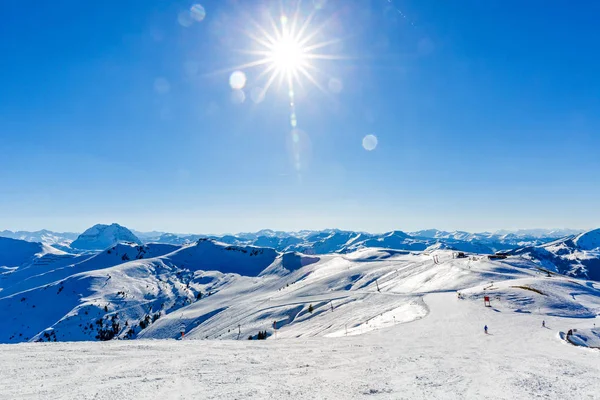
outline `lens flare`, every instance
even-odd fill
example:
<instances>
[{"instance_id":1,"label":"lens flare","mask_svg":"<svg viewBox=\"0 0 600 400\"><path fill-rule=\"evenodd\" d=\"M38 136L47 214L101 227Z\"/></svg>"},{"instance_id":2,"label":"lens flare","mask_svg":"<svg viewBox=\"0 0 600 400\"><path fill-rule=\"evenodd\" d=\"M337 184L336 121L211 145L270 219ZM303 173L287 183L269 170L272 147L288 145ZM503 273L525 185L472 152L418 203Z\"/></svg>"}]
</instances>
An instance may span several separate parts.
<instances>
[{"instance_id":1,"label":"lens flare","mask_svg":"<svg viewBox=\"0 0 600 400\"><path fill-rule=\"evenodd\" d=\"M236 71L231 74L229 79L229 83L232 89L243 89L246 83L247 78L246 77L245 73L241 71Z\"/></svg>"},{"instance_id":2,"label":"lens flare","mask_svg":"<svg viewBox=\"0 0 600 400\"><path fill-rule=\"evenodd\" d=\"M251 29L243 31L251 40L251 47L240 51L256 58L252 61L224 70L237 72L256 67L262 67L261 71L256 78L256 87L261 87L263 91L259 94L253 90L250 94L253 101L260 103L273 84L277 82L279 88L283 84L287 85L290 108L290 124L294 129L298 124L294 94L296 86L302 88L304 82L309 82L314 85L324 93L339 93L342 88L341 81L337 80L330 84L326 80L324 86L318 81L318 76L321 71L315 64L318 60L336 60L344 57L323 52L324 49L341 42L337 38L320 40L327 31L326 27L333 19L329 19L317 27L311 25L318 10L326 2L321 0L314 3L320 7L313 7L312 12L305 18L301 15L299 2L295 13L289 18L284 12L276 19L269 15L267 24L263 26L254 20L250 18ZM233 89L240 89L240 85L234 83L232 74L230 81Z\"/></svg>"},{"instance_id":3,"label":"lens flare","mask_svg":"<svg viewBox=\"0 0 600 400\"><path fill-rule=\"evenodd\" d=\"M206 16L206 12L203 6L199 4L194 4L190 9L190 14L193 19L199 22L203 21Z\"/></svg>"},{"instance_id":4,"label":"lens flare","mask_svg":"<svg viewBox=\"0 0 600 400\"><path fill-rule=\"evenodd\" d=\"M362 141L362 145L365 150L370 151L374 150L377 146L378 144L378 140L376 136L372 134L369 134L364 137Z\"/></svg>"}]
</instances>

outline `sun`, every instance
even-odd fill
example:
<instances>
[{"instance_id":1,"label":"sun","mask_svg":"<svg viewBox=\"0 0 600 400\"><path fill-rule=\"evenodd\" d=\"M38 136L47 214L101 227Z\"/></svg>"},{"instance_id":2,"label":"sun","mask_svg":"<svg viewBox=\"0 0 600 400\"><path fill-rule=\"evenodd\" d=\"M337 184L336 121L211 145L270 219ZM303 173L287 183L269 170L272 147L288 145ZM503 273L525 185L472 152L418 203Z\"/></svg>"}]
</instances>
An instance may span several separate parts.
<instances>
[{"instance_id":1,"label":"sun","mask_svg":"<svg viewBox=\"0 0 600 400\"><path fill-rule=\"evenodd\" d=\"M262 25L251 19L252 29L245 29L244 33L250 40L250 47L239 52L250 55L254 60L248 62L229 69L234 71L259 67L263 68L254 81L260 82L263 78L267 81L261 84L263 96L276 81L279 87L285 83L288 87L288 92L293 93L295 85L301 86L307 81L326 92L317 77L321 72L315 63L320 60L334 60L342 57L333 54L323 53L323 49L338 42L338 39L322 40L322 33L329 20L318 26L313 27L314 12L303 18L298 8L292 18L288 18L283 12L277 20L269 16L267 25ZM293 98L289 100L293 102Z\"/></svg>"},{"instance_id":2,"label":"sun","mask_svg":"<svg viewBox=\"0 0 600 400\"><path fill-rule=\"evenodd\" d=\"M276 20L271 13L266 15L266 24L260 24L248 15L249 26L241 31L249 40L244 48L236 51L251 57L246 63L225 69L217 72L231 72L230 83L237 102L243 102L245 97L243 90L248 82L252 87L252 99L257 103L262 101L275 82L277 87L287 86L287 99L290 111L290 124L293 129L298 128L298 119L296 113L296 89L304 89L305 82L313 85L325 94L330 95L320 82L324 78L330 83L335 80L332 75L322 70L322 61L329 61L347 58L326 51L341 40L337 38L327 38L328 25L334 21L334 15L315 26L314 22L320 18L315 17L316 8L304 18L300 10L300 1L291 19L283 11ZM260 72L249 77L247 81L246 70L260 68Z\"/></svg>"},{"instance_id":3,"label":"sun","mask_svg":"<svg viewBox=\"0 0 600 400\"><path fill-rule=\"evenodd\" d=\"M307 59L305 56L305 52L298 41L289 35L285 35L271 45L270 52L271 52L270 61L277 71L279 73L290 75L294 75L302 68L307 68Z\"/></svg>"}]
</instances>

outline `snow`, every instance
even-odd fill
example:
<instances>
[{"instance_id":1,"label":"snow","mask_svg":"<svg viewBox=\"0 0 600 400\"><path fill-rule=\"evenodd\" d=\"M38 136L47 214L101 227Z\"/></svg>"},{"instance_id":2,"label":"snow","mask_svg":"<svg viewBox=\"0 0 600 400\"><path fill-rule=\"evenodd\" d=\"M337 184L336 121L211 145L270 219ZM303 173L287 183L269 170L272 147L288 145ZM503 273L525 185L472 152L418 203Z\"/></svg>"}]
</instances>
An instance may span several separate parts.
<instances>
[{"instance_id":1,"label":"snow","mask_svg":"<svg viewBox=\"0 0 600 400\"><path fill-rule=\"evenodd\" d=\"M265 229L254 233L243 233L219 235L195 235L158 232L138 233L140 238L145 242L155 242L175 244L187 244L195 242L200 238L209 238L217 241L234 245L252 245L260 247L270 247L281 252L301 252L307 254L349 253L361 248L372 247L412 250L423 250L437 243L442 243L451 248L460 251L492 254L497 251L514 249L518 247L533 246L539 245L580 232L571 230L525 230L512 232L506 231L473 233L461 231L448 232L433 229L407 233L400 231L393 231L379 234L331 229L316 231L284 232Z\"/></svg>"},{"instance_id":2,"label":"snow","mask_svg":"<svg viewBox=\"0 0 600 400\"><path fill-rule=\"evenodd\" d=\"M266 341L157 340L0 345L0 388L5 398L101 399L266 398L300 399L329 398L357 399L373 397L385 399L474 399L597 398L599 388L600 352L569 345L558 339L557 331L588 324L580 319L545 317L547 328L540 327L541 317L528 314L497 312L474 301L456 299L455 293L432 293L423 297L429 311L426 317L405 324L398 324L361 335L335 338L283 339L272 336ZM489 325L489 336L483 333L483 324Z\"/></svg>"},{"instance_id":3,"label":"snow","mask_svg":"<svg viewBox=\"0 0 600 400\"><path fill-rule=\"evenodd\" d=\"M32 262L37 258L41 258L47 254L60 255L65 253L45 244L12 239L4 237L0 237L0 267L11 267L18 266Z\"/></svg>"},{"instance_id":4,"label":"snow","mask_svg":"<svg viewBox=\"0 0 600 400\"><path fill-rule=\"evenodd\" d=\"M595 230L589 231L581 234L576 237L573 241L581 250L596 251L600 251L600 228Z\"/></svg>"},{"instance_id":5,"label":"snow","mask_svg":"<svg viewBox=\"0 0 600 400\"><path fill-rule=\"evenodd\" d=\"M36 242L57 247L58 248L67 248L72 241L77 238L78 234L67 232L60 233L43 229L43 230L31 232L25 231L18 231L14 232L8 230L0 231L0 237L4 237L21 240L32 242Z\"/></svg>"},{"instance_id":6,"label":"snow","mask_svg":"<svg viewBox=\"0 0 600 400\"><path fill-rule=\"evenodd\" d=\"M596 280L600 280L600 229L589 231L575 236L571 236L544 244L539 246L516 249L509 253L529 259L535 262L543 268L553 271L572 276Z\"/></svg>"},{"instance_id":7,"label":"snow","mask_svg":"<svg viewBox=\"0 0 600 400\"><path fill-rule=\"evenodd\" d=\"M600 309L600 282L540 271L537 259L515 256L496 261L474 253L459 259L443 245L431 246L427 252L367 247L352 252L314 255L202 239L187 245L118 243L101 251L75 255L59 252L40 244L9 243L6 254L21 248L14 265L0 273L0 344L0 359L0 393L2 398L110 399L115 398L323 398L470 398L510 399L519 398L593 398L599 393L600 351L596 350ZM318 233L318 239L355 244L357 236L335 231ZM571 247L572 238L547 245L554 251ZM266 341L246 340L261 331L268 332ZM280 238L280 232L264 232L260 237ZM396 240L404 235L392 231L383 237ZM574 346L562 338L572 329ZM100 336L121 339L95 343ZM483 296L491 297L491 307L484 307ZM489 335L483 334L483 325L489 326ZM176 340L184 329L185 340Z\"/></svg>"},{"instance_id":8,"label":"snow","mask_svg":"<svg viewBox=\"0 0 600 400\"><path fill-rule=\"evenodd\" d=\"M574 344L578 346L587 347L596 349L600 349L600 328L591 328L589 329L575 329L572 335L569 336L569 341Z\"/></svg>"},{"instance_id":9,"label":"snow","mask_svg":"<svg viewBox=\"0 0 600 400\"><path fill-rule=\"evenodd\" d=\"M81 234L76 240L71 243L71 247L75 249L86 250L103 250L117 243L124 242L129 242L139 244L143 243L130 230L115 223L108 225L98 224L90 228Z\"/></svg>"}]
</instances>

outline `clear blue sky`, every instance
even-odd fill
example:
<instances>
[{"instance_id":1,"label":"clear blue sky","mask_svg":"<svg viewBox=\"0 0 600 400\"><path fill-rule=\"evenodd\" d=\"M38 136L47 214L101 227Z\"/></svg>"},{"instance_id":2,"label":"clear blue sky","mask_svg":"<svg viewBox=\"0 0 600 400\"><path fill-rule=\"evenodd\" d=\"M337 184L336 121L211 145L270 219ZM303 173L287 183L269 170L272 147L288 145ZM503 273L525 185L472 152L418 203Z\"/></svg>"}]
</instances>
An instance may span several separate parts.
<instances>
[{"instance_id":1,"label":"clear blue sky","mask_svg":"<svg viewBox=\"0 0 600 400\"><path fill-rule=\"evenodd\" d=\"M192 22L186 13L195 1L156 1L2 0L0 8L0 229L48 229L80 231L97 222L118 222L134 229L185 232L234 232L269 228L289 230L333 227L377 232L395 229L409 230L432 227L473 231L539 227L600 227L600 25L600 2L537 1L305 0L300 7L304 19L321 3L306 33L319 29L313 43L339 40L316 51L337 58L316 61L313 75L321 90L304 77L296 87L295 103L300 142L292 141L288 87L272 85L262 102L252 102L252 88L265 86L260 67L246 69L245 102L233 101L228 68L257 59L243 51L257 48L247 33L262 36L251 20L270 29L265 15L280 16L280 1L198 0L206 12L204 20ZM377 148L365 151L361 142L368 133L378 137ZM283 9L291 18L292 2L283 0Z\"/></svg>"}]
</instances>

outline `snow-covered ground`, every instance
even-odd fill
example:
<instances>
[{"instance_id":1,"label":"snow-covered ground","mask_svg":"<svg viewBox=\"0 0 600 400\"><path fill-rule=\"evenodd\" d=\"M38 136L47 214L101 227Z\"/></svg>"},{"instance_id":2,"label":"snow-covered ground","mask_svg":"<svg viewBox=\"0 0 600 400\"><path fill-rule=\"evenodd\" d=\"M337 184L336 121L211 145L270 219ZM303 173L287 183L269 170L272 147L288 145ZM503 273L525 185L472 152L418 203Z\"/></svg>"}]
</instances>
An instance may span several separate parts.
<instances>
[{"instance_id":1,"label":"snow-covered ground","mask_svg":"<svg viewBox=\"0 0 600 400\"><path fill-rule=\"evenodd\" d=\"M118 244L104 251L79 255L46 253L35 247L22 253L36 256L15 270L5 271L0 277L0 340L6 343L30 342L0 345L0 399L38 399L270 398L343 399L378 397L392 399L457 399L598 398L600 391L600 350L594 349L600 320L600 283L542 271L536 263L516 255L500 261L472 254L460 259L454 251L435 247L426 252L365 248L352 253L311 256L258 247L229 245L205 239L182 247L164 244ZM575 346L562 339L568 330L573 330L572 341L582 346ZM266 330L268 340L247 340ZM492 306L484 308L483 299L488 296ZM88 341L109 338L133 340ZM185 340L175 340L184 329Z\"/></svg>"},{"instance_id":2,"label":"snow-covered ground","mask_svg":"<svg viewBox=\"0 0 600 400\"><path fill-rule=\"evenodd\" d=\"M372 331L364 335L330 338L284 339L272 337L265 341L233 340L153 340L0 345L0 394L6 399L186 399L191 398L224 399L266 398L321 399L383 398L390 399L527 399L531 398L596 399L600 393L600 351L567 344L559 339L558 331L592 326L592 320L542 316L483 306L481 301L458 299L454 292L428 294L423 298L429 312L425 318ZM484 323L488 325L490 334L483 334ZM546 320L546 328L541 327L542 318Z\"/></svg>"}]
</instances>

